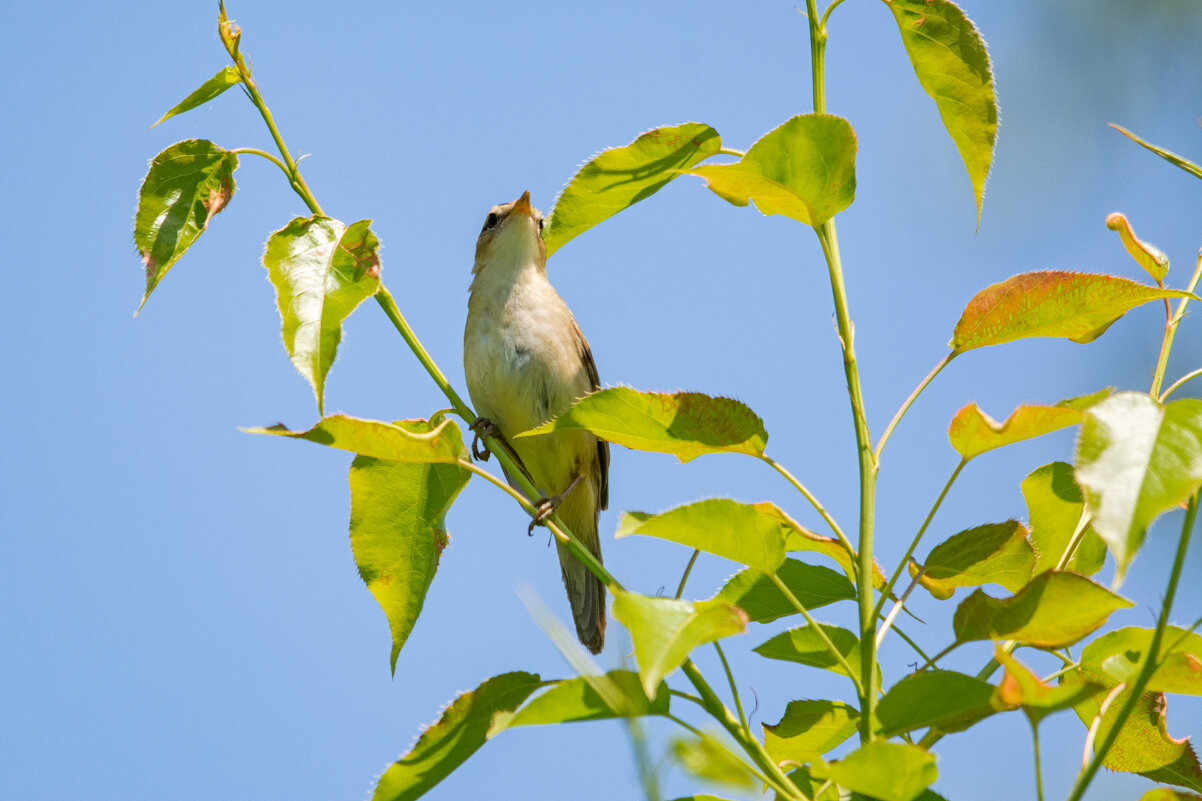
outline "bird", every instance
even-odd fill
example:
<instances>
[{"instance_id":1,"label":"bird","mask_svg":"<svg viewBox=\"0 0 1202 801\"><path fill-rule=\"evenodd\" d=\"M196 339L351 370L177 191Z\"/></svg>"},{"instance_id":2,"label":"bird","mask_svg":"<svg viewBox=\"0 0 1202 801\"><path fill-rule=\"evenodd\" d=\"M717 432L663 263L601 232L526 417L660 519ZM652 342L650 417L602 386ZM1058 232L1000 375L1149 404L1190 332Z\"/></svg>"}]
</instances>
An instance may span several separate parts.
<instances>
[{"instance_id":1,"label":"bird","mask_svg":"<svg viewBox=\"0 0 1202 801\"><path fill-rule=\"evenodd\" d=\"M467 384L477 417L471 426L475 432L498 434L542 496L530 499L538 509L530 528L554 512L600 562L601 555L598 525L600 511L608 507L609 443L584 430L562 430L535 437L514 438L515 434L534 428L564 413L577 399L601 387L591 349L570 309L547 278L543 214L531 205L528 190L515 200L491 207L477 240L464 337L464 365ZM603 649L606 622L606 586L556 540L562 575L580 642L596 655Z\"/></svg>"}]
</instances>

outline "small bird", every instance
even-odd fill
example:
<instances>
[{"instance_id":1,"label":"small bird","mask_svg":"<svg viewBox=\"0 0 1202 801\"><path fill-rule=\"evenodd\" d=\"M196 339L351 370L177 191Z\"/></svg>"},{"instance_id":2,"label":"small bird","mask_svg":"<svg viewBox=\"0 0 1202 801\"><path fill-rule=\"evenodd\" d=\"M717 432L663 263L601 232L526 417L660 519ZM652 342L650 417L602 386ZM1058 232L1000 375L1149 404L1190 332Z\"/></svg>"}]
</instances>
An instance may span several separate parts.
<instances>
[{"instance_id":1,"label":"small bird","mask_svg":"<svg viewBox=\"0 0 1202 801\"><path fill-rule=\"evenodd\" d=\"M477 241L464 338L464 364L468 389L479 418L472 426L474 431L500 432L543 497L530 499L539 509L535 524L555 512L597 559L601 559L598 525L599 512L608 506L609 444L586 431L560 431L542 436L514 439L513 435L536 427L566 411L580 397L601 387L592 352L572 313L547 278L542 213L531 205L528 191L516 200L492 207ZM562 573L579 639L594 654L603 648L606 619L604 585L557 541Z\"/></svg>"}]
</instances>

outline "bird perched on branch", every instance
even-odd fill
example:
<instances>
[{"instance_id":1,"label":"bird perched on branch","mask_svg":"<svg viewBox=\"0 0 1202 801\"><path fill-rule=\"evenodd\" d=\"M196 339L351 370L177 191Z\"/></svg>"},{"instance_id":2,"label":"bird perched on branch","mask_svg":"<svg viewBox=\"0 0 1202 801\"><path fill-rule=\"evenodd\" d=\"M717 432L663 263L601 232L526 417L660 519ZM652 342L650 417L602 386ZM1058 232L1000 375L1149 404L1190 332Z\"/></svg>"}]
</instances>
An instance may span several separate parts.
<instances>
[{"instance_id":1,"label":"bird perched on branch","mask_svg":"<svg viewBox=\"0 0 1202 801\"><path fill-rule=\"evenodd\" d=\"M502 435L543 497L531 499L538 509L532 526L558 510L559 517L597 559L601 559L598 526L599 511L608 507L608 443L583 430L567 430L534 437L512 438L565 412L580 397L601 387L590 347L569 309L547 278L542 213L531 205L527 191L518 200L492 207L477 241L464 342L464 362L468 389L479 418L472 430ZM562 574L580 641L594 653L602 651L606 621L604 585L557 540Z\"/></svg>"}]
</instances>

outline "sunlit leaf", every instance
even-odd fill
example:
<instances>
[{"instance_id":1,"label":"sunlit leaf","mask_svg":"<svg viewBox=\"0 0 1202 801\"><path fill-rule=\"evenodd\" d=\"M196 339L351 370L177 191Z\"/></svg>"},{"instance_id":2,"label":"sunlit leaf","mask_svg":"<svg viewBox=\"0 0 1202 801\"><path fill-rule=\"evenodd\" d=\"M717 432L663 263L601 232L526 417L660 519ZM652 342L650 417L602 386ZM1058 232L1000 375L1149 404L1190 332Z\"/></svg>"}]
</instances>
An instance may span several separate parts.
<instances>
[{"instance_id":1,"label":"sunlit leaf","mask_svg":"<svg viewBox=\"0 0 1202 801\"><path fill-rule=\"evenodd\" d=\"M155 156L140 188L134 235L135 244L142 259L146 277L146 289L139 308L178 259L186 252L207 227L212 218L227 206L235 190L233 174L238 165L238 156L206 140L189 139L172 145Z\"/></svg>"},{"instance_id":2,"label":"sunlit leaf","mask_svg":"<svg viewBox=\"0 0 1202 801\"><path fill-rule=\"evenodd\" d=\"M854 579L856 572L854 557L837 539L819 535L802 526L775 505L766 503L756 504L771 514L780 518L785 528L785 552L813 552L827 556L837 563L849 579ZM878 563L874 559L873 570L873 585L879 590L887 582Z\"/></svg>"},{"instance_id":3,"label":"sunlit leaf","mask_svg":"<svg viewBox=\"0 0 1202 801\"><path fill-rule=\"evenodd\" d=\"M967 169L973 188L979 219L985 182L991 165L998 121L998 110L990 63L984 40L975 27L958 6L949 0L887 0L898 24L903 43L920 84L935 101L946 129L953 140Z\"/></svg>"},{"instance_id":4,"label":"sunlit leaf","mask_svg":"<svg viewBox=\"0 0 1202 801\"><path fill-rule=\"evenodd\" d=\"M732 164L698 166L686 171L705 179L709 188L721 197L737 205L746 205L750 199L764 215L780 214L812 226L817 227L850 205L855 195L855 168L856 140L854 132L846 120L827 114L797 115L761 137L740 160Z\"/></svg>"},{"instance_id":5,"label":"sunlit leaf","mask_svg":"<svg viewBox=\"0 0 1202 801\"><path fill-rule=\"evenodd\" d=\"M1202 485L1202 399L1183 399L1163 405L1143 393L1122 392L1089 409L1077 445L1075 477L1084 492L1093 528L1108 546L1116 561L1115 585L1120 583L1132 558L1142 543L1149 525L1156 517L1182 503Z\"/></svg>"},{"instance_id":6,"label":"sunlit leaf","mask_svg":"<svg viewBox=\"0 0 1202 801\"><path fill-rule=\"evenodd\" d=\"M342 334L342 323L362 301L372 296L379 287L379 242L369 228L370 220L359 221L348 227L337 220L316 215L310 218L296 218L269 238L263 258L263 263L276 290L284 343L293 364L313 387L320 412L323 408L325 378L333 363Z\"/></svg>"},{"instance_id":7,"label":"sunlit leaf","mask_svg":"<svg viewBox=\"0 0 1202 801\"><path fill-rule=\"evenodd\" d=\"M768 437L762 421L750 408L736 400L690 392L666 393L642 392L624 387L614 387L595 392L582 398L561 416L537 428L516 436L535 436L561 430L582 429L591 431L604 440L633 449L672 454L683 463L703 454L729 452L761 456Z\"/></svg>"},{"instance_id":8,"label":"sunlit leaf","mask_svg":"<svg viewBox=\"0 0 1202 801\"><path fill-rule=\"evenodd\" d=\"M636 534L668 540L745 564L767 573L775 572L785 560L784 542L785 536L780 519L765 512L757 506L726 499L711 499L685 505L654 515L637 512L624 514L616 534L618 538Z\"/></svg>"},{"instance_id":9,"label":"sunlit leaf","mask_svg":"<svg viewBox=\"0 0 1202 801\"><path fill-rule=\"evenodd\" d=\"M243 428L246 433L277 435L297 439L301 439L379 459L404 462L452 463L469 458L459 427L452 419L443 417L438 422L422 420L407 420L391 423L357 418L336 414L324 418L307 431L292 431L280 424L265 428Z\"/></svg>"},{"instance_id":10,"label":"sunlit leaf","mask_svg":"<svg viewBox=\"0 0 1202 801\"><path fill-rule=\"evenodd\" d=\"M948 435L953 448L966 460L996 448L1043 435L1082 422L1083 410L1061 406L1019 405L1004 422L999 423L979 409L975 403L970 403L955 414L949 427Z\"/></svg>"},{"instance_id":11,"label":"sunlit leaf","mask_svg":"<svg viewBox=\"0 0 1202 801\"><path fill-rule=\"evenodd\" d=\"M1130 602L1082 576L1069 572L1048 571L1035 577L1028 586L1011 598L995 599L978 590L963 601L955 612L953 626L957 640L1008 639L1036 647L1057 648L1073 644L1102 625L1113 611L1132 606Z\"/></svg>"},{"instance_id":12,"label":"sunlit leaf","mask_svg":"<svg viewBox=\"0 0 1202 801\"><path fill-rule=\"evenodd\" d=\"M1202 636L1171 625L1165 628L1157 658L1158 666L1146 686L1146 691L1202 695ZM1144 628L1128 627L1109 632L1095 639L1083 648L1080 661L1083 670L1096 675L1105 675L1117 682L1130 684L1135 680L1147 656L1154 630Z\"/></svg>"},{"instance_id":13,"label":"sunlit leaf","mask_svg":"<svg viewBox=\"0 0 1202 801\"><path fill-rule=\"evenodd\" d=\"M217 97L231 87L241 82L240 76L236 68L232 66L226 66L166 113L150 127L152 128L165 120L195 108Z\"/></svg>"},{"instance_id":14,"label":"sunlit leaf","mask_svg":"<svg viewBox=\"0 0 1202 801\"><path fill-rule=\"evenodd\" d=\"M1202 167L1176 154L1147 142L1121 126L1110 124L1110 126L1140 145L1195 177L1202 178Z\"/></svg>"},{"instance_id":15,"label":"sunlit leaf","mask_svg":"<svg viewBox=\"0 0 1202 801\"><path fill-rule=\"evenodd\" d=\"M494 717L499 713L512 712L541 685L539 675L513 671L490 678L476 688L457 697L445 710L438 721L424 731L411 750L386 770L375 789L372 801L410 801L419 798L457 768L487 741Z\"/></svg>"},{"instance_id":16,"label":"sunlit leaf","mask_svg":"<svg viewBox=\"0 0 1202 801\"><path fill-rule=\"evenodd\" d=\"M748 772L747 766L711 737L679 736L672 741L671 752L675 760L688 774L703 780L730 787L748 790L756 786L758 782L757 777Z\"/></svg>"},{"instance_id":17,"label":"sunlit leaf","mask_svg":"<svg viewBox=\"0 0 1202 801\"><path fill-rule=\"evenodd\" d=\"M750 622L765 623L800 612L770 578L756 568L747 568L732 576L710 602L734 605L747 612ZM777 571L777 575L807 611L841 600L855 599L855 589L845 576L827 568L787 559Z\"/></svg>"},{"instance_id":18,"label":"sunlit leaf","mask_svg":"<svg viewBox=\"0 0 1202 801\"><path fill-rule=\"evenodd\" d=\"M1168 733L1166 716L1167 704L1164 694L1144 692L1130 714L1113 745L1102 762L1103 766L1112 770L1139 774L1155 781L1202 791L1202 769L1188 737L1174 738ZM1130 695L1130 690L1122 690L1115 695L1102 718L1094 740L1095 746L1105 739ZM1103 695L1094 695L1073 707L1087 728L1097 718L1103 702Z\"/></svg>"},{"instance_id":19,"label":"sunlit leaf","mask_svg":"<svg viewBox=\"0 0 1202 801\"><path fill-rule=\"evenodd\" d=\"M995 689L994 704L1000 708L1021 708L1035 724L1051 713L1072 707L1090 697L1106 690L1105 686L1089 679L1079 671L1071 672L1062 677L1058 685L1047 685L1003 647L995 645L994 657L1004 669L1003 678Z\"/></svg>"},{"instance_id":20,"label":"sunlit leaf","mask_svg":"<svg viewBox=\"0 0 1202 801\"><path fill-rule=\"evenodd\" d=\"M958 533L938 545L931 551L919 582L938 599L945 600L951 597L957 587L977 586L994 582L1015 593L1021 590L1029 581L1035 561L1034 552L1027 540L1027 530L1021 523L1012 520L1004 523L983 525ZM917 565L911 560L910 568L911 575L917 575Z\"/></svg>"},{"instance_id":21,"label":"sunlit leaf","mask_svg":"<svg viewBox=\"0 0 1202 801\"><path fill-rule=\"evenodd\" d=\"M1130 309L1153 300L1190 296L1186 292L1147 286L1121 277L1059 271L1044 271L1021 274L981 290L969 303L956 326L949 347L959 352L1031 337L1065 337L1077 343L1090 343Z\"/></svg>"},{"instance_id":22,"label":"sunlit leaf","mask_svg":"<svg viewBox=\"0 0 1202 801\"><path fill-rule=\"evenodd\" d=\"M767 658L789 661L833 671L844 675L848 675L822 638L813 627L806 625L780 633L752 650ZM823 630L852 670L854 679L859 679L861 657L859 640L851 631L829 624L820 624Z\"/></svg>"},{"instance_id":23,"label":"sunlit leaf","mask_svg":"<svg viewBox=\"0 0 1202 801\"><path fill-rule=\"evenodd\" d=\"M1137 238L1130 223L1123 214L1116 212L1108 215L1105 221L1107 227L1118 232L1125 248L1132 257L1159 285L1169 270L1169 260L1166 254L1158 248Z\"/></svg>"},{"instance_id":24,"label":"sunlit leaf","mask_svg":"<svg viewBox=\"0 0 1202 801\"><path fill-rule=\"evenodd\" d=\"M660 683L653 699L649 699L642 689L637 673L626 670L613 670L602 676L581 676L561 681L531 700L513 715L507 724L508 728L526 725L537 725L606 719L623 716L663 715L669 712L669 693L666 684ZM611 681L610 688L618 692L625 708L619 711L612 708L594 686L597 680Z\"/></svg>"},{"instance_id":25,"label":"sunlit leaf","mask_svg":"<svg viewBox=\"0 0 1202 801\"><path fill-rule=\"evenodd\" d=\"M808 765L792 769L787 775L791 782L801 791L805 798L815 801L844 801L840 796L839 788L833 783L818 780L811 777ZM777 792L774 796L774 801L786 801L786 797Z\"/></svg>"},{"instance_id":26,"label":"sunlit leaf","mask_svg":"<svg viewBox=\"0 0 1202 801\"><path fill-rule=\"evenodd\" d=\"M655 193L683 171L719 151L722 139L712 127L699 123L686 123L681 125L654 129L643 134L626 146L603 151L585 163L558 196L545 233L546 253L549 257L564 244L590 228Z\"/></svg>"},{"instance_id":27,"label":"sunlit leaf","mask_svg":"<svg viewBox=\"0 0 1202 801\"><path fill-rule=\"evenodd\" d=\"M614 590L613 614L630 632L644 692L650 695L664 678L677 669L696 646L744 631L748 617L738 608L723 604L691 603L686 601L653 597Z\"/></svg>"},{"instance_id":28,"label":"sunlit leaf","mask_svg":"<svg viewBox=\"0 0 1202 801\"><path fill-rule=\"evenodd\" d=\"M921 728L936 726L943 731L958 731L1000 710L993 703L993 686L980 679L957 672L944 670L929 670L913 674L896 683L879 701L877 711L881 734L888 737Z\"/></svg>"},{"instance_id":29,"label":"sunlit leaf","mask_svg":"<svg viewBox=\"0 0 1202 801\"><path fill-rule=\"evenodd\" d=\"M1187 793L1164 787L1160 787L1148 791L1140 797L1139 801L1202 801L1202 796L1191 793Z\"/></svg>"},{"instance_id":30,"label":"sunlit leaf","mask_svg":"<svg viewBox=\"0 0 1202 801\"><path fill-rule=\"evenodd\" d=\"M471 473L456 464L428 464L387 461L358 455L352 463L349 476L351 496L350 536L353 554L361 577L386 614L392 634L391 667L394 673L399 652L414 626L448 540L444 518L455 498L469 480Z\"/></svg>"},{"instance_id":31,"label":"sunlit leaf","mask_svg":"<svg viewBox=\"0 0 1202 801\"><path fill-rule=\"evenodd\" d=\"M860 717L859 710L842 702L823 700L798 700L789 702L780 721L775 724L762 724L765 749L775 764L785 760L802 763L826 753L849 738L857 730Z\"/></svg>"},{"instance_id":32,"label":"sunlit leaf","mask_svg":"<svg viewBox=\"0 0 1202 801\"><path fill-rule=\"evenodd\" d=\"M876 741L862 746L837 762L813 764L810 771L815 778L831 780L845 788L882 801L915 801L938 777L934 756L918 746L913 745Z\"/></svg>"},{"instance_id":33,"label":"sunlit leaf","mask_svg":"<svg viewBox=\"0 0 1202 801\"><path fill-rule=\"evenodd\" d=\"M1073 476L1072 466L1063 462L1053 462L1034 471L1024 479L1021 486L1028 510L1030 529L1030 541L1036 553L1035 574L1042 573L1055 567L1069 544L1084 510L1084 497ZM1065 566L1066 570L1088 576L1095 574L1104 565L1106 546L1091 527L1087 527L1073 555Z\"/></svg>"}]
</instances>

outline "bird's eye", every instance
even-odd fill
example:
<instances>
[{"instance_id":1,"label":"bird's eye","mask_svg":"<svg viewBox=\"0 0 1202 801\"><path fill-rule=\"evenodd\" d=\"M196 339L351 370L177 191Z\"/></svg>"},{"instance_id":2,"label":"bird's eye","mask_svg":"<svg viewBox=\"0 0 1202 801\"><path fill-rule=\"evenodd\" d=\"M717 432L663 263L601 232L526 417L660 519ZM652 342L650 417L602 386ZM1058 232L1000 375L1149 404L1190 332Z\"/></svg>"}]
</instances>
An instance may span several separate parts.
<instances>
[{"instance_id":1,"label":"bird's eye","mask_svg":"<svg viewBox=\"0 0 1202 801\"><path fill-rule=\"evenodd\" d=\"M537 222L538 230L540 234L543 232L544 226L544 220L541 216Z\"/></svg>"},{"instance_id":2,"label":"bird's eye","mask_svg":"<svg viewBox=\"0 0 1202 801\"><path fill-rule=\"evenodd\" d=\"M499 220L499 215L494 212L490 212L486 220L485 229L491 229L495 227Z\"/></svg>"}]
</instances>

